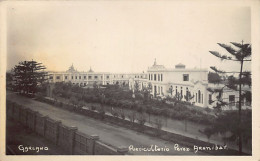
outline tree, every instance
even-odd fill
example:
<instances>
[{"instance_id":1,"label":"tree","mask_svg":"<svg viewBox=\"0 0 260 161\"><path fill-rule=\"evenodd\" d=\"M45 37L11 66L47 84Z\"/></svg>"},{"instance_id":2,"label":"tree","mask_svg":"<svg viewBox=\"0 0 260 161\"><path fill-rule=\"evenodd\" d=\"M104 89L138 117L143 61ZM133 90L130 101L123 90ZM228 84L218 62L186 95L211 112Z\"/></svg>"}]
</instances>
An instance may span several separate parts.
<instances>
[{"instance_id":1,"label":"tree","mask_svg":"<svg viewBox=\"0 0 260 161\"><path fill-rule=\"evenodd\" d=\"M162 120L158 118L156 118L154 124L155 127L157 131L157 134L159 137L161 129L163 124Z\"/></svg>"},{"instance_id":2,"label":"tree","mask_svg":"<svg viewBox=\"0 0 260 161\"><path fill-rule=\"evenodd\" d=\"M21 93L30 94L34 95L37 91L37 87L43 83L46 80L47 72L44 72L45 66L41 65L43 64L32 60L33 61L27 61L19 62L19 64L15 66L13 70L14 72L15 87L17 91L18 91Z\"/></svg>"},{"instance_id":3,"label":"tree","mask_svg":"<svg viewBox=\"0 0 260 161\"><path fill-rule=\"evenodd\" d=\"M134 90L137 92L139 92L140 88L139 90L140 86L138 81L135 81L134 86Z\"/></svg>"},{"instance_id":4,"label":"tree","mask_svg":"<svg viewBox=\"0 0 260 161\"><path fill-rule=\"evenodd\" d=\"M183 95L179 92L177 92L175 96L175 98L177 101L181 101L183 97Z\"/></svg>"},{"instance_id":5,"label":"tree","mask_svg":"<svg viewBox=\"0 0 260 161\"><path fill-rule=\"evenodd\" d=\"M173 86L171 86L168 91L168 92L171 96L171 98L174 91Z\"/></svg>"},{"instance_id":6,"label":"tree","mask_svg":"<svg viewBox=\"0 0 260 161\"><path fill-rule=\"evenodd\" d=\"M14 88L13 87L12 83L13 81L12 73L10 72L6 72L6 86L10 88Z\"/></svg>"},{"instance_id":7,"label":"tree","mask_svg":"<svg viewBox=\"0 0 260 161\"><path fill-rule=\"evenodd\" d=\"M93 89L95 94L98 94L99 90L97 82L95 81L93 84Z\"/></svg>"},{"instance_id":8,"label":"tree","mask_svg":"<svg viewBox=\"0 0 260 161\"><path fill-rule=\"evenodd\" d=\"M144 126L144 125L146 121L145 116L143 112L142 112L138 115L137 116L137 121L140 126Z\"/></svg>"},{"instance_id":9,"label":"tree","mask_svg":"<svg viewBox=\"0 0 260 161\"><path fill-rule=\"evenodd\" d=\"M192 96L190 91L187 91L185 96L184 97L187 102L189 102L192 98L193 100L194 96L193 94Z\"/></svg>"},{"instance_id":10,"label":"tree","mask_svg":"<svg viewBox=\"0 0 260 161\"><path fill-rule=\"evenodd\" d=\"M224 133L229 132L231 133L230 136L225 137L222 139L232 141L237 141L237 137L238 139L238 144L239 142L239 135L242 134L242 139L243 137L244 142L248 142L252 137L252 114L251 110L246 110L242 111L243 115L240 115L243 117L239 117L239 116L236 111L232 111L224 113L217 118L215 120L212 126L205 129L204 130L204 134L209 135L211 135L215 133L226 134ZM239 120L240 118L241 124L238 124ZM239 133L239 131L243 131L243 133Z\"/></svg>"},{"instance_id":11,"label":"tree","mask_svg":"<svg viewBox=\"0 0 260 161\"><path fill-rule=\"evenodd\" d=\"M250 72L244 72L243 70L243 66L245 62L247 62L251 61L250 56L251 58L251 45L249 44L243 44L243 40L242 43L231 42L231 43L235 48L235 49L231 46L224 44L218 43L218 45L225 49L230 55L230 56L220 54L219 52L213 51L209 51L211 54L221 59L222 60L235 61L239 63L240 63L240 71L238 72L228 72L220 70L219 70L215 67L211 67L211 69L217 73L225 74L230 73L238 73L240 77L236 80L234 77L230 77L228 81L227 86L232 89L237 90L237 86L239 91L239 92L238 121L238 130L236 131L238 135L239 154L241 155L242 153L242 134L241 113L241 106L242 94L242 90L241 88L242 84L247 83L251 86ZM218 106L221 107L221 104ZM223 92L223 91L224 90L220 91Z\"/></svg>"},{"instance_id":12,"label":"tree","mask_svg":"<svg viewBox=\"0 0 260 161\"><path fill-rule=\"evenodd\" d=\"M144 97L144 103L147 103L151 97L151 93L150 95L152 88L152 86L150 82L149 82L147 86L148 87L144 87L142 92Z\"/></svg>"},{"instance_id":13,"label":"tree","mask_svg":"<svg viewBox=\"0 0 260 161\"><path fill-rule=\"evenodd\" d=\"M209 72L208 77L209 84L210 83L217 83L217 84L221 82L222 81L221 78L218 73Z\"/></svg>"}]
</instances>

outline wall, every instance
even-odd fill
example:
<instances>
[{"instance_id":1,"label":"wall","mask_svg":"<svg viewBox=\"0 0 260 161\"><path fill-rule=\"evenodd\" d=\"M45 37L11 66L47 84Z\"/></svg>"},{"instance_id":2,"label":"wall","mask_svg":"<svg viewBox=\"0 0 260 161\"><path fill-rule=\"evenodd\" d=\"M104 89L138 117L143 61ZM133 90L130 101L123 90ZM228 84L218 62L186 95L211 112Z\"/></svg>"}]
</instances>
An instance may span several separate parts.
<instances>
[{"instance_id":1,"label":"wall","mask_svg":"<svg viewBox=\"0 0 260 161\"><path fill-rule=\"evenodd\" d=\"M89 135L82 133L78 131L77 127L69 127L61 123L61 121L55 120L46 116L44 116L37 112L30 109L28 109L23 106L17 104L8 100L7 100L6 104L7 114L7 119L13 119L17 121L22 123L22 125L50 141L61 148L69 154L93 155L124 155L128 153L128 149L124 147L118 147L118 148L107 145L99 140L99 136L95 135Z\"/></svg>"}]
</instances>

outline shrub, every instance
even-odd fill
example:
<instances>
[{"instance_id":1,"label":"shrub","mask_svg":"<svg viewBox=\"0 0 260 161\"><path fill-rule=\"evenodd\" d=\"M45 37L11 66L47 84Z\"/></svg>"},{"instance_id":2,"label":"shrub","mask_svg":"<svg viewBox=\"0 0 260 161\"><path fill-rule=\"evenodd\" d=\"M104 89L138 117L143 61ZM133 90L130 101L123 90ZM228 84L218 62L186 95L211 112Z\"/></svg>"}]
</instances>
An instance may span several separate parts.
<instances>
[{"instance_id":1,"label":"shrub","mask_svg":"<svg viewBox=\"0 0 260 161\"><path fill-rule=\"evenodd\" d=\"M96 106L93 106L92 104L91 109L92 110L94 110L92 111L96 110Z\"/></svg>"},{"instance_id":2,"label":"shrub","mask_svg":"<svg viewBox=\"0 0 260 161\"><path fill-rule=\"evenodd\" d=\"M143 113L137 116L137 120L140 125L144 125L146 121L145 116Z\"/></svg>"}]
</instances>

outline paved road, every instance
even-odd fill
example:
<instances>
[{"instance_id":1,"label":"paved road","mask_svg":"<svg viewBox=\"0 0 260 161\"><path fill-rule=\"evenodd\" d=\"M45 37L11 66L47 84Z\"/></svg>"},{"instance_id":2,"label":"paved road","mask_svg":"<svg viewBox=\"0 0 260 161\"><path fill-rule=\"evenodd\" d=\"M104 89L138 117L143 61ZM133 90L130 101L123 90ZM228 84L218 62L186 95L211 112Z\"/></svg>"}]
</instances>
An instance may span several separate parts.
<instances>
[{"instance_id":1,"label":"paved road","mask_svg":"<svg viewBox=\"0 0 260 161\"><path fill-rule=\"evenodd\" d=\"M139 155L199 155L197 154L206 155L200 152L195 154L193 150L187 151L180 151L174 150L175 143L170 142L159 139L155 137L151 137L135 131L107 123L102 122L98 120L95 120L91 118L64 110L48 104L36 101L32 99L26 98L7 91L7 99L11 100L24 105L32 109L40 112L41 114L46 115L56 120L61 120L63 124L70 126L77 126L78 130L89 135L95 134L98 135L103 142L119 147L119 146L123 146L128 147L132 145L137 148L148 147L152 145L157 146L161 148L169 148L169 151L145 152L130 151L131 153Z\"/></svg>"}]
</instances>

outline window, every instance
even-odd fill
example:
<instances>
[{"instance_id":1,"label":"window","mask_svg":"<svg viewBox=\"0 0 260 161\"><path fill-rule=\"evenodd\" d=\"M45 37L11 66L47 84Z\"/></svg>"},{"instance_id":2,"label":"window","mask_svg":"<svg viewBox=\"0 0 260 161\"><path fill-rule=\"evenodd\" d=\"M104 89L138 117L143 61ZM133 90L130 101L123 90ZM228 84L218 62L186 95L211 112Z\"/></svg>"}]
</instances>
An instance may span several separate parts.
<instances>
[{"instance_id":1,"label":"window","mask_svg":"<svg viewBox=\"0 0 260 161\"><path fill-rule=\"evenodd\" d=\"M181 96L183 96L183 91L181 86Z\"/></svg>"},{"instance_id":2,"label":"window","mask_svg":"<svg viewBox=\"0 0 260 161\"><path fill-rule=\"evenodd\" d=\"M66 77L65 75L65 79L68 79L67 75Z\"/></svg>"},{"instance_id":3,"label":"window","mask_svg":"<svg viewBox=\"0 0 260 161\"><path fill-rule=\"evenodd\" d=\"M95 79L99 78L97 77L99 76L94 76Z\"/></svg>"},{"instance_id":4,"label":"window","mask_svg":"<svg viewBox=\"0 0 260 161\"><path fill-rule=\"evenodd\" d=\"M235 103L235 95L229 95L229 105L233 106Z\"/></svg>"},{"instance_id":5,"label":"window","mask_svg":"<svg viewBox=\"0 0 260 161\"><path fill-rule=\"evenodd\" d=\"M156 81L156 74L154 74L154 81Z\"/></svg>"},{"instance_id":6,"label":"window","mask_svg":"<svg viewBox=\"0 0 260 161\"><path fill-rule=\"evenodd\" d=\"M108 79L109 79L109 76L105 77Z\"/></svg>"},{"instance_id":7,"label":"window","mask_svg":"<svg viewBox=\"0 0 260 161\"><path fill-rule=\"evenodd\" d=\"M149 75L149 81L150 79L150 73Z\"/></svg>"},{"instance_id":8,"label":"window","mask_svg":"<svg viewBox=\"0 0 260 161\"><path fill-rule=\"evenodd\" d=\"M53 76L50 76L49 79L53 79Z\"/></svg>"},{"instance_id":9,"label":"window","mask_svg":"<svg viewBox=\"0 0 260 161\"><path fill-rule=\"evenodd\" d=\"M81 76L79 76L79 79L81 79Z\"/></svg>"},{"instance_id":10,"label":"window","mask_svg":"<svg viewBox=\"0 0 260 161\"><path fill-rule=\"evenodd\" d=\"M212 102L212 96L213 95L209 94L209 104L213 103Z\"/></svg>"},{"instance_id":11,"label":"window","mask_svg":"<svg viewBox=\"0 0 260 161\"><path fill-rule=\"evenodd\" d=\"M197 101L197 92L196 94L196 103Z\"/></svg>"},{"instance_id":12,"label":"window","mask_svg":"<svg viewBox=\"0 0 260 161\"><path fill-rule=\"evenodd\" d=\"M73 76L71 76L71 79L73 79Z\"/></svg>"},{"instance_id":13,"label":"window","mask_svg":"<svg viewBox=\"0 0 260 161\"><path fill-rule=\"evenodd\" d=\"M235 100L235 95L229 95L229 102L234 102Z\"/></svg>"},{"instance_id":14,"label":"window","mask_svg":"<svg viewBox=\"0 0 260 161\"><path fill-rule=\"evenodd\" d=\"M143 78L143 76L140 77Z\"/></svg>"},{"instance_id":15,"label":"window","mask_svg":"<svg viewBox=\"0 0 260 161\"><path fill-rule=\"evenodd\" d=\"M75 76L75 79L77 79L77 76Z\"/></svg>"},{"instance_id":16,"label":"window","mask_svg":"<svg viewBox=\"0 0 260 161\"><path fill-rule=\"evenodd\" d=\"M88 76L88 79L92 79L92 76Z\"/></svg>"},{"instance_id":17,"label":"window","mask_svg":"<svg viewBox=\"0 0 260 161\"><path fill-rule=\"evenodd\" d=\"M160 81L160 74L158 74L158 81Z\"/></svg>"},{"instance_id":18,"label":"window","mask_svg":"<svg viewBox=\"0 0 260 161\"><path fill-rule=\"evenodd\" d=\"M198 94L198 103L201 103L201 91L199 89Z\"/></svg>"},{"instance_id":19,"label":"window","mask_svg":"<svg viewBox=\"0 0 260 161\"><path fill-rule=\"evenodd\" d=\"M56 76L56 79L60 79L60 76Z\"/></svg>"},{"instance_id":20,"label":"window","mask_svg":"<svg viewBox=\"0 0 260 161\"><path fill-rule=\"evenodd\" d=\"M84 79L86 79L86 76L84 76Z\"/></svg>"},{"instance_id":21,"label":"window","mask_svg":"<svg viewBox=\"0 0 260 161\"><path fill-rule=\"evenodd\" d=\"M189 97L189 92L187 87L186 90L186 100L187 102L190 98Z\"/></svg>"},{"instance_id":22,"label":"window","mask_svg":"<svg viewBox=\"0 0 260 161\"><path fill-rule=\"evenodd\" d=\"M183 74L183 81L189 81L189 74Z\"/></svg>"},{"instance_id":23,"label":"window","mask_svg":"<svg viewBox=\"0 0 260 161\"><path fill-rule=\"evenodd\" d=\"M86 86L86 83L84 83L84 86Z\"/></svg>"},{"instance_id":24,"label":"window","mask_svg":"<svg viewBox=\"0 0 260 161\"><path fill-rule=\"evenodd\" d=\"M122 74L122 79L124 77Z\"/></svg>"},{"instance_id":25,"label":"window","mask_svg":"<svg viewBox=\"0 0 260 161\"><path fill-rule=\"evenodd\" d=\"M176 95L177 97L178 90L177 89L177 85L176 87Z\"/></svg>"}]
</instances>

